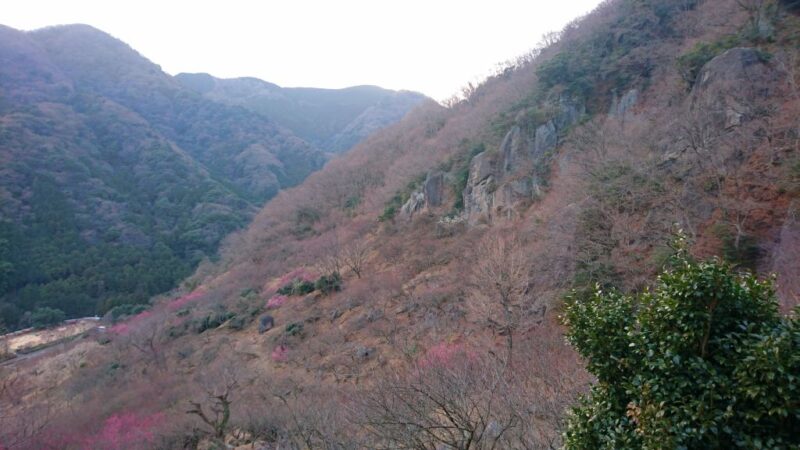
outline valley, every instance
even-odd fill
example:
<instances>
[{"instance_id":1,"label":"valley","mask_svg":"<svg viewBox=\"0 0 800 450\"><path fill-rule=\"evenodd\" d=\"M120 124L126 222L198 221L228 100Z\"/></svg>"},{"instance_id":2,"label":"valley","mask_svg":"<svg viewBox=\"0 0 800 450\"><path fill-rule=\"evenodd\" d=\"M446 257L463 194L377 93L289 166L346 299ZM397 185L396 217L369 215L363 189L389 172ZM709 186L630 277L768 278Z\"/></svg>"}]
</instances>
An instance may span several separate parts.
<instances>
[{"instance_id":1,"label":"valley","mask_svg":"<svg viewBox=\"0 0 800 450\"><path fill-rule=\"evenodd\" d=\"M40 87L12 90L32 105L21 111L1 106L0 144L1 160L18 163L43 129L59 128L89 142L123 126L131 139L105 138L110 147L77 145L73 156L28 172L3 164L0 180L25 178L17 192L0 185L0 211L21 217L0 240L0 269L61 256L58 245L85 254L77 238L96 243L96 251L147 242L162 258L149 279L136 274L125 291L130 260L109 278L73 288L74 295L115 291L138 297L106 303L105 332L0 368L0 449L539 449L796 448L800 443L800 308L800 14L794 1L680 0L609 0L446 102L369 87L351 88L353 110L330 102L346 93L285 88L255 79L219 79L203 73L167 77L147 63L126 90L87 71L94 64L62 53L49 60L39 53L83 35L87 30L47 29L38 37ZM70 278L79 274L71 262L53 262L25 288L12 277L18 299L47 298L42 306L63 307ZM95 213L89 213L67 185L98 192ZM169 172L154 190L147 179ZM190 216L170 213L182 201ZM61 119L48 122L43 115L66 111ZM99 87L86 93L88 80Z\"/></svg>"}]
</instances>

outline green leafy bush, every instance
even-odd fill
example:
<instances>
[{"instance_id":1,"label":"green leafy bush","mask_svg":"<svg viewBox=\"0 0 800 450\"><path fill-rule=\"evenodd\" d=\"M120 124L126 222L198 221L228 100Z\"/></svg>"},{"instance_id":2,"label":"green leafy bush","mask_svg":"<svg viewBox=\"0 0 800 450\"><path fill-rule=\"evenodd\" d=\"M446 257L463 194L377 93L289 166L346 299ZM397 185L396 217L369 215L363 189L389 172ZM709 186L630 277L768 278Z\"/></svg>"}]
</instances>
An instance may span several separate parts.
<instances>
[{"instance_id":1,"label":"green leafy bush","mask_svg":"<svg viewBox=\"0 0 800 450\"><path fill-rule=\"evenodd\" d=\"M228 326L230 329L238 331L243 329L247 325L248 321L246 317L238 316L233 316L228 322Z\"/></svg>"},{"instance_id":2,"label":"green leafy bush","mask_svg":"<svg viewBox=\"0 0 800 450\"><path fill-rule=\"evenodd\" d=\"M190 326L195 333L200 334L208 330L217 328L236 315L227 311L219 311L217 312L211 313L201 318L193 320Z\"/></svg>"},{"instance_id":3,"label":"green leafy bush","mask_svg":"<svg viewBox=\"0 0 800 450\"><path fill-rule=\"evenodd\" d=\"M675 34L675 25L679 20L680 13L695 8L697 1L649 0L650 1L620 2L622 13L616 20L595 28L593 33L584 38L563 43L559 48L559 52L539 65L537 72L540 90L528 103L536 103L554 93L552 88L557 88L555 93L564 93L585 103L590 113L606 109L613 91L620 92L631 87L634 83L645 82L650 78L655 65L650 50L659 42Z\"/></svg>"},{"instance_id":4,"label":"green leafy bush","mask_svg":"<svg viewBox=\"0 0 800 450\"><path fill-rule=\"evenodd\" d=\"M402 207L401 197L395 195L385 207L384 210L378 219L381 222L391 221L396 215L401 205Z\"/></svg>"},{"instance_id":5,"label":"green leafy bush","mask_svg":"<svg viewBox=\"0 0 800 450\"><path fill-rule=\"evenodd\" d=\"M285 296L296 295L305 295L310 293L315 290L315 283L310 281L298 278L287 284L278 289L277 293L281 295L287 295Z\"/></svg>"},{"instance_id":6,"label":"green leafy bush","mask_svg":"<svg viewBox=\"0 0 800 450\"><path fill-rule=\"evenodd\" d=\"M564 319L569 328L568 339L585 359L589 370L597 377L597 383L571 412L565 434L565 449L646 449L741 448L786 449L800 446L800 320L796 315L790 318L780 316L771 283L747 274L738 276L729 265L716 260L701 263L690 261L682 251L676 259L675 268L660 275L654 290L635 296L597 289L588 295L575 295L567 299Z\"/></svg>"},{"instance_id":7,"label":"green leafy bush","mask_svg":"<svg viewBox=\"0 0 800 450\"><path fill-rule=\"evenodd\" d=\"M317 280L315 284L315 288L320 291L323 295L327 295L331 293L340 291L342 287L342 280L340 275L337 271L330 275L323 275Z\"/></svg>"},{"instance_id":8,"label":"green leafy bush","mask_svg":"<svg viewBox=\"0 0 800 450\"><path fill-rule=\"evenodd\" d=\"M302 323L289 323L285 328L285 334L292 337L302 335L304 327Z\"/></svg>"}]
</instances>

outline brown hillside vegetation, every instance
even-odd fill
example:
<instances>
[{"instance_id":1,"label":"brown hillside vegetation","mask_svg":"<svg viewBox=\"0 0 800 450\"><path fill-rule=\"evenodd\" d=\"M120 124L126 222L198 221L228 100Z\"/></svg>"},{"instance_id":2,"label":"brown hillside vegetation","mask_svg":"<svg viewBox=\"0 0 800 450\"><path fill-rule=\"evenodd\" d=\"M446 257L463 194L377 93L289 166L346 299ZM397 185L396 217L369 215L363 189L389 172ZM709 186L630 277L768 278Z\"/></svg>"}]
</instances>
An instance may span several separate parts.
<instances>
[{"instance_id":1,"label":"brown hillside vegetation","mask_svg":"<svg viewBox=\"0 0 800 450\"><path fill-rule=\"evenodd\" d=\"M696 257L719 256L762 275L776 273L780 303L785 312L800 302L800 221L800 19L771 1L754 10L741 1L609 0L481 84L443 106L429 102L331 162L299 186L282 192L265 206L246 231L228 238L220 262L203 266L184 285L184 295L156 300L151 310L112 327L104 338L80 341L63 353L3 369L0 441L7 448L213 448L256 443L264 448L404 448L425 449L554 448L560 446L566 410L593 380L574 351L566 344L559 318L564 294L599 284L631 292L645 289L670 255L669 239L680 228L690 237Z\"/></svg>"}]
</instances>

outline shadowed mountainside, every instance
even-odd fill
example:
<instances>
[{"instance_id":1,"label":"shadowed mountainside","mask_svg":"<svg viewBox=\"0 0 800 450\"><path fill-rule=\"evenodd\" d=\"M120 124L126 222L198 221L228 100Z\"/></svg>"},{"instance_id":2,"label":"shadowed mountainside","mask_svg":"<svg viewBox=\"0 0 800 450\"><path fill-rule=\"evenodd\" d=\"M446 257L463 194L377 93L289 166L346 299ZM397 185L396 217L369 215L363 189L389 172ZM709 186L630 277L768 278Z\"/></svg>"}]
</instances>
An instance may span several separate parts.
<instances>
[{"instance_id":1,"label":"shadowed mountainside","mask_svg":"<svg viewBox=\"0 0 800 450\"><path fill-rule=\"evenodd\" d=\"M203 259L214 254L220 239L246 223L259 205L283 188L297 184L326 161L322 152L287 129L243 108L211 101L187 89L121 41L86 25L70 25L25 32L0 27L0 158L3 162L0 172L0 314L6 327L20 326L24 312L43 307L62 309L70 316L102 313L115 306L146 302L152 295L170 289Z\"/></svg>"}]
</instances>

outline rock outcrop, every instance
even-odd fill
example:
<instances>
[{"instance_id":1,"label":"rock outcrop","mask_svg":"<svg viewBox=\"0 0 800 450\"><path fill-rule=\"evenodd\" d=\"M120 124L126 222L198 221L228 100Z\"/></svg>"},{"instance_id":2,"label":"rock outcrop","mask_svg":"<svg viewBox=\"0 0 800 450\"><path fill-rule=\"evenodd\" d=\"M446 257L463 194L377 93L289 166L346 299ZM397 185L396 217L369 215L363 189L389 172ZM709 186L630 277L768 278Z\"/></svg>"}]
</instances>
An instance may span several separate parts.
<instances>
[{"instance_id":1,"label":"rock outcrop","mask_svg":"<svg viewBox=\"0 0 800 450\"><path fill-rule=\"evenodd\" d=\"M423 194L426 205L430 207L437 207L442 204L444 192L444 174L440 172L436 172L428 174L423 186Z\"/></svg>"},{"instance_id":2,"label":"rock outcrop","mask_svg":"<svg viewBox=\"0 0 800 450\"><path fill-rule=\"evenodd\" d=\"M517 123L508 131L496 153L483 152L472 158L467 184L463 193L464 211L468 223L473 225L482 220L489 220L497 216L513 216L516 212L516 207L522 202L531 200L540 194L543 181L537 175L537 167L547 163L548 155L560 145L560 140L568 128L578 122L585 112L585 107L581 104L562 97L558 103L556 116L537 126L532 137L521 124L522 115L518 116Z\"/></svg>"},{"instance_id":3,"label":"rock outcrop","mask_svg":"<svg viewBox=\"0 0 800 450\"><path fill-rule=\"evenodd\" d=\"M412 192L409 198L406 202L401 208L401 215L411 218L410 217L417 212L422 210L425 206L425 198L424 193L420 192Z\"/></svg>"},{"instance_id":4,"label":"rock outcrop","mask_svg":"<svg viewBox=\"0 0 800 450\"><path fill-rule=\"evenodd\" d=\"M759 100L771 98L775 94L776 84L782 77L778 70L770 65L762 52L752 48L733 48L710 60L701 70L691 94L691 108L701 114L706 115L716 123L728 128L733 128L752 118Z\"/></svg>"},{"instance_id":5,"label":"rock outcrop","mask_svg":"<svg viewBox=\"0 0 800 450\"><path fill-rule=\"evenodd\" d=\"M410 197L402 207L400 212L403 217L410 218L416 213L429 208L441 206L444 194L444 173L438 172L429 172L420 190L411 193Z\"/></svg>"},{"instance_id":6,"label":"rock outcrop","mask_svg":"<svg viewBox=\"0 0 800 450\"><path fill-rule=\"evenodd\" d=\"M623 96L618 98L616 94L614 94L608 114L608 116L623 119L627 113L634 107L638 100L639 92L637 89L629 89Z\"/></svg>"},{"instance_id":7,"label":"rock outcrop","mask_svg":"<svg viewBox=\"0 0 800 450\"><path fill-rule=\"evenodd\" d=\"M464 211L469 223L473 224L480 218L489 215L493 204L493 194L496 187L494 173L494 168L490 157L487 152L482 152L473 157L471 162L467 184L463 195L464 207Z\"/></svg>"}]
</instances>

